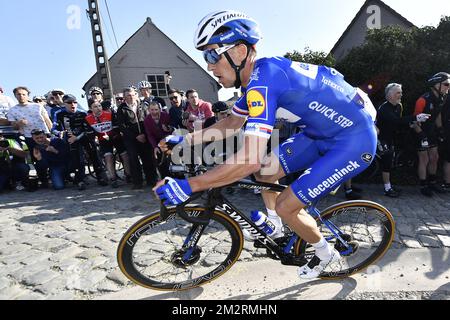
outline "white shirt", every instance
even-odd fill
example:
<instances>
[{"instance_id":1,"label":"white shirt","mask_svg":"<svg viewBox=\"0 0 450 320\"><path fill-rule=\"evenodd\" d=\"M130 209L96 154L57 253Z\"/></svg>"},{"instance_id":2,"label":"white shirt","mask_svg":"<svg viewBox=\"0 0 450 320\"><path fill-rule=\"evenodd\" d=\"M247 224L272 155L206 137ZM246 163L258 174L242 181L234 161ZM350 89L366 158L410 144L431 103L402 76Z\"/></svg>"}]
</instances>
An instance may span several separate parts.
<instances>
[{"instance_id":1,"label":"white shirt","mask_svg":"<svg viewBox=\"0 0 450 320\"><path fill-rule=\"evenodd\" d=\"M44 119L44 115L47 115L45 108L38 104L30 103L26 105L16 105L10 109L7 115L9 121L18 121L24 119L28 121L28 124L20 129L20 132L27 138L31 138L31 131L35 129L39 129L44 131L46 133L50 133L47 127Z\"/></svg>"},{"instance_id":2,"label":"white shirt","mask_svg":"<svg viewBox=\"0 0 450 320\"><path fill-rule=\"evenodd\" d=\"M7 115L10 109L16 104L13 99L8 96L4 95L5 94L0 93L0 119L7 119Z\"/></svg>"}]
</instances>

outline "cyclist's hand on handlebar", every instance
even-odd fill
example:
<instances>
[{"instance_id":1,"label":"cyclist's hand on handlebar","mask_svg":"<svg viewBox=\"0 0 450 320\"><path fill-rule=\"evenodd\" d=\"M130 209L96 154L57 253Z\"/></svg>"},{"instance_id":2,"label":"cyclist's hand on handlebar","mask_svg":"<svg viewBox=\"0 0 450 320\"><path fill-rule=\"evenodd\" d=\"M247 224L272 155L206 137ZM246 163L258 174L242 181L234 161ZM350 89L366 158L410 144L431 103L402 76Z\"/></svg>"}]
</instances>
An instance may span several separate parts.
<instances>
[{"instance_id":1,"label":"cyclist's hand on handlebar","mask_svg":"<svg viewBox=\"0 0 450 320\"><path fill-rule=\"evenodd\" d=\"M178 205L188 200L192 194L192 190L187 179L175 179L167 177L163 180L157 183L153 190L156 194L163 202L165 206L174 205Z\"/></svg>"}]
</instances>

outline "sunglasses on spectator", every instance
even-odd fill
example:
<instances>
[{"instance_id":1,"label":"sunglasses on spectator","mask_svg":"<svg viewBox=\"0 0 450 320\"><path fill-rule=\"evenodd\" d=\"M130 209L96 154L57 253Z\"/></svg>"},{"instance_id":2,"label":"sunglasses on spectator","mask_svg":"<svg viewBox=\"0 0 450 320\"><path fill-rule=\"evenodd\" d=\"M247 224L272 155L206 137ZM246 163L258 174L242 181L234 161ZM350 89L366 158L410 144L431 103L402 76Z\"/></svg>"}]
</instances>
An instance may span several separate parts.
<instances>
[{"instance_id":1,"label":"sunglasses on spectator","mask_svg":"<svg viewBox=\"0 0 450 320\"><path fill-rule=\"evenodd\" d=\"M116 98L117 101L123 101L125 99L123 98Z\"/></svg>"},{"instance_id":2,"label":"sunglasses on spectator","mask_svg":"<svg viewBox=\"0 0 450 320\"><path fill-rule=\"evenodd\" d=\"M168 98L171 100L176 100L180 97L176 96L173 96Z\"/></svg>"},{"instance_id":3,"label":"sunglasses on spectator","mask_svg":"<svg viewBox=\"0 0 450 320\"><path fill-rule=\"evenodd\" d=\"M61 92L52 92L52 95L65 95Z\"/></svg>"},{"instance_id":4,"label":"sunglasses on spectator","mask_svg":"<svg viewBox=\"0 0 450 320\"><path fill-rule=\"evenodd\" d=\"M103 95L99 92L94 92L92 93L90 94L92 95Z\"/></svg>"},{"instance_id":5,"label":"sunglasses on spectator","mask_svg":"<svg viewBox=\"0 0 450 320\"><path fill-rule=\"evenodd\" d=\"M210 64L217 64L219 61L221 57L220 56L229 50L238 45L236 44L230 44L232 45L228 45L214 49L208 49L203 51L203 56L206 62Z\"/></svg>"},{"instance_id":6,"label":"sunglasses on spectator","mask_svg":"<svg viewBox=\"0 0 450 320\"><path fill-rule=\"evenodd\" d=\"M32 101L35 101L33 102L39 103L43 101L44 100L38 99L36 99Z\"/></svg>"},{"instance_id":7,"label":"sunglasses on spectator","mask_svg":"<svg viewBox=\"0 0 450 320\"><path fill-rule=\"evenodd\" d=\"M442 83L443 86L449 87L450 85L450 83Z\"/></svg>"}]
</instances>

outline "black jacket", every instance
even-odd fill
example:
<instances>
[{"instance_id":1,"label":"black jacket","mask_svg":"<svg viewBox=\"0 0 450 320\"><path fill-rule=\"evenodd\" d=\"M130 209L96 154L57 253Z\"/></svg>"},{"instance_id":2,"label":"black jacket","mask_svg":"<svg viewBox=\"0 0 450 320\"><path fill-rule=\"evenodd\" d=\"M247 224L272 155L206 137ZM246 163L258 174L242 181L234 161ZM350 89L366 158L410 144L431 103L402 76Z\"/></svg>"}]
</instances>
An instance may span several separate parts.
<instances>
[{"instance_id":1,"label":"black jacket","mask_svg":"<svg viewBox=\"0 0 450 320\"><path fill-rule=\"evenodd\" d=\"M124 137L130 139L134 139L138 136L145 133L144 123L145 117L145 111L143 108L142 104L138 105L136 114L125 102L118 107L116 115L117 123L121 132L123 133Z\"/></svg>"},{"instance_id":2,"label":"black jacket","mask_svg":"<svg viewBox=\"0 0 450 320\"><path fill-rule=\"evenodd\" d=\"M395 106L387 101L379 107L377 115L377 122L376 124L380 131L379 138L380 142L387 145L392 146L394 143L394 139L398 130L402 127L407 128L410 122L411 122L416 118L413 115L409 116L402 116L402 106L399 104Z\"/></svg>"}]
</instances>

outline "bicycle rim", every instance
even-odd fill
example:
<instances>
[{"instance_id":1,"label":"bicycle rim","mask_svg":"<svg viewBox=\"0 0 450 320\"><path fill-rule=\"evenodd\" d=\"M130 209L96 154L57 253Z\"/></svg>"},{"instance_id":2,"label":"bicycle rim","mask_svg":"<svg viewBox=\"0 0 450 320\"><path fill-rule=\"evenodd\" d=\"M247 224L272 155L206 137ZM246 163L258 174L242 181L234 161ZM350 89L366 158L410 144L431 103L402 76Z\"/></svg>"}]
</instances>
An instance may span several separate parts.
<instances>
[{"instance_id":1,"label":"bicycle rim","mask_svg":"<svg viewBox=\"0 0 450 320\"><path fill-rule=\"evenodd\" d=\"M126 276L135 283L141 286L157 290L178 291L194 288L209 282L224 274L238 259L243 247L243 237L240 228L230 218L220 211L215 211L208 225L201 236L194 254L192 263L186 266L180 266L178 262L181 255L180 251L188 233L192 229L192 224L182 219L171 208L169 217L161 222L159 211L143 219L130 228L120 242L118 252L119 267ZM197 207L185 207L186 213L193 216L201 214L205 209Z\"/></svg>"},{"instance_id":2,"label":"bicycle rim","mask_svg":"<svg viewBox=\"0 0 450 320\"><path fill-rule=\"evenodd\" d=\"M318 221L320 230L329 243L341 252L341 260L337 263L328 266L320 276L322 278L331 279L347 277L363 270L381 258L389 248L394 238L395 224L392 216L388 210L379 204L369 201L348 201L333 206L323 211L321 215L323 220L330 221L346 235L352 237L350 243L354 252L346 253L347 248L343 248L327 226ZM314 255L314 248L301 239L296 243L296 254L304 253L308 260Z\"/></svg>"}]
</instances>

